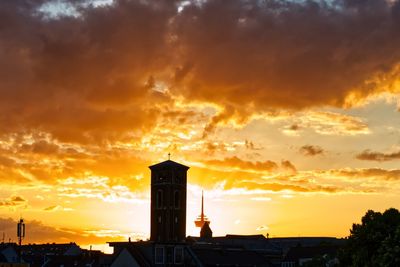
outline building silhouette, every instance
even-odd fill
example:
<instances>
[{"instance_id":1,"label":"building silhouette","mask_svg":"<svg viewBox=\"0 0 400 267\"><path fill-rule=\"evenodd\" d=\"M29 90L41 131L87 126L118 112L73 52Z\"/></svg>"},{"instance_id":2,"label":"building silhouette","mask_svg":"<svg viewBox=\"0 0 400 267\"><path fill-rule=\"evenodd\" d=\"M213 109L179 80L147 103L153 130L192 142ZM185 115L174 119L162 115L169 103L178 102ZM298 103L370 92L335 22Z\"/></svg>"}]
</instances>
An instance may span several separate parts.
<instances>
[{"instance_id":1,"label":"building silhouette","mask_svg":"<svg viewBox=\"0 0 400 267\"><path fill-rule=\"evenodd\" d=\"M183 242L186 237L186 206L187 184L187 172L189 167L170 160L168 160L149 167L151 171L151 231L150 240L158 242Z\"/></svg>"},{"instance_id":2,"label":"building silhouette","mask_svg":"<svg viewBox=\"0 0 400 267\"><path fill-rule=\"evenodd\" d=\"M200 231L200 237L202 238L211 239L212 237L213 232L212 231L209 225L210 224L209 222L205 222L202 227Z\"/></svg>"}]
</instances>

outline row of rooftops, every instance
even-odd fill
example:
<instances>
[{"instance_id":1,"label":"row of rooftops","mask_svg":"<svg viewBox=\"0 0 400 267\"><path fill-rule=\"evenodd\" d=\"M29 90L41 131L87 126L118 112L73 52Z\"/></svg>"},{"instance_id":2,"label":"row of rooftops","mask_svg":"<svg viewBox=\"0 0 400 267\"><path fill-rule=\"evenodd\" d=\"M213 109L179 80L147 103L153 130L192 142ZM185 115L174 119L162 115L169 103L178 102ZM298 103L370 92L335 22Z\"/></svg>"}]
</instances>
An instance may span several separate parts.
<instances>
[{"instance_id":1,"label":"row of rooftops","mask_svg":"<svg viewBox=\"0 0 400 267\"><path fill-rule=\"evenodd\" d=\"M287 260L290 262L298 262L302 257L308 259L311 257L328 254L334 256L339 248L344 244L345 240L327 237L311 237L267 238L262 235L227 235L225 236L209 238L193 237L189 236L185 243L178 244L170 243L161 244L149 241L133 242L112 242L108 244L113 247L116 254L122 253L125 248L128 251L134 251L142 256L140 260L148 264L142 266L156 266L152 260L152 252L156 246L184 246L188 263L193 264L188 266L281 266L281 263Z\"/></svg>"},{"instance_id":2,"label":"row of rooftops","mask_svg":"<svg viewBox=\"0 0 400 267\"><path fill-rule=\"evenodd\" d=\"M119 267L113 264L125 254L129 255L140 266L162 266L154 264L154 247L181 247L185 254L185 264L181 266L279 266L283 262L297 262L302 258L311 258L318 255L327 255L334 256L339 248L344 244L344 240L326 237L301 237L279 238L267 238L262 235L227 235L213 238L187 237L186 242L165 244L149 241L127 242L110 242L109 245L114 248L114 253L110 255L102 252L82 249L75 243L57 244L31 244L22 246L22 260L31 267L62 267L74 266L95 267ZM2 252L8 250L9 255L11 249L17 257L18 245L13 243L9 244L3 242L0 246L0 263L9 260Z\"/></svg>"}]
</instances>

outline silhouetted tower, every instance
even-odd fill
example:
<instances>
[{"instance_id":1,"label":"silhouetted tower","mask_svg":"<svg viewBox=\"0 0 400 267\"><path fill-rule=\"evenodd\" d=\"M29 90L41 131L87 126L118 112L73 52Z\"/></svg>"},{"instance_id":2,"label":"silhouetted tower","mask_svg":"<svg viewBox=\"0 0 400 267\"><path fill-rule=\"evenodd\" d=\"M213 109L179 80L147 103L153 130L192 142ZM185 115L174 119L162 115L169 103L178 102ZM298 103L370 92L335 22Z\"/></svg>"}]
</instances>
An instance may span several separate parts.
<instances>
[{"instance_id":1,"label":"silhouetted tower","mask_svg":"<svg viewBox=\"0 0 400 267\"><path fill-rule=\"evenodd\" d=\"M20 247L22 245L22 241L25 236L25 224L22 218L21 218L18 223L17 226L17 231L18 243Z\"/></svg>"},{"instance_id":2,"label":"silhouetted tower","mask_svg":"<svg viewBox=\"0 0 400 267\"><path fill-rule=\"evenodd\" d=\"M201 208L201 213L197 218L195 222L196 227L202 228L205 223L210 223L209 219L204 214L204 198L203 191L202 191Z\"/></svg>"},{"instance_id":3,"label":"silhouetted tower","mask_svg":"<svg viewBox=\"0 0 400 267\"><path fill-rule=\"evenodd\" d=\"M19 247L18 248L18 257L20 262L22 262L21 253L22 245L22 241L25 236L25 224L23 219L21 217L17 225L17 231L18 243Z\"/></svg>"},{"instance_id":4,"label":"silhouetted tower","mask_svg":"<svg viewBox=\"0 0 400 267\"><path fill-rule=\"evenodd\" d=\"M150 240L160 242L177 242L184 241L186 237L186 206L187 184L187 172L189 167L170 160L169 160L150 166L151 172L151 231Z\"/></svg>"},{"instance_id":5,"label":"silhouetted tower","mask_svg":"<svg viewBox=\"0 0 400 267\"><path fill-rule=\"evenodd\" d=\"M212 238L212 234L213 234L211 229L209 225L211 223L207 221L206 221L202 227L200 231L200 236L201 238L205 238L209 239Z\"/></svg>"}]
</instances>

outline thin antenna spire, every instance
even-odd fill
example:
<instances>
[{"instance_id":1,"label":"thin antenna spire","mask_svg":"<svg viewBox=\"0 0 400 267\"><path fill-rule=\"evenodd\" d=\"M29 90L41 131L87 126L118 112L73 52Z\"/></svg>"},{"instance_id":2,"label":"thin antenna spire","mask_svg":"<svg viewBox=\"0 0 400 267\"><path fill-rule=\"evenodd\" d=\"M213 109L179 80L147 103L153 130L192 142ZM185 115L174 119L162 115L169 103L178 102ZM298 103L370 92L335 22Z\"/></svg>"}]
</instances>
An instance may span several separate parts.
<instances>
[{"instance_id":1,"label":"thin antenna spire","mask_svg":"<svg viewBox=\"0 0 400 267\"><path fill-rule=\"evenodd\" d=\"M204 202L203 189L202 191L202 195L201 210L201 220L204 221Z\"/></svg>"},{"instance_id":2,"label":"thin antenna spire","mask_svg":"<svg viewBox=\"0 0 400 267\"><path fill-rule=\"evenodd\" d=\"M210 221L204 213L204 191L202 190L201 207L201 214L199 215L195 221L196 228L197 227L202 228L205 223L210 223Z\"/></svg>"},{"instance_id":3,"label":"thin antenna spire","mask_svg":"<svg viewBox=\"0 0 400 267\"><path fill-rule=\"evenodd\" d=\"M171 153L168 153L168 160L170 160Z\"/></svg>"}]
</instances>

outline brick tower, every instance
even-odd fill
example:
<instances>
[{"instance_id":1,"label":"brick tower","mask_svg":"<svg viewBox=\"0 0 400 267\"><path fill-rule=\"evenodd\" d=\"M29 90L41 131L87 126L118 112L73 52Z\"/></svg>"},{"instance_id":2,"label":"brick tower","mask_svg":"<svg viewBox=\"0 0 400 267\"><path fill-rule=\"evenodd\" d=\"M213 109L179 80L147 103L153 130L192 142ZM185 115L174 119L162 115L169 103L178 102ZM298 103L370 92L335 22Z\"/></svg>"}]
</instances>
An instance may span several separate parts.
<instances>
[{"instance_id":1,"label":"brick tower","mask_svg":"<svg viewBox=\"0 0 400 267\"><path fill-rule=\"evenodd\" d=\"M148 167L151 169L151 231L150 240L158 242L181 242L185 240L186 236L186 206L187 184L187 172L189 167L170 160L168 160Z\"/></svg>"}]
</instances>

